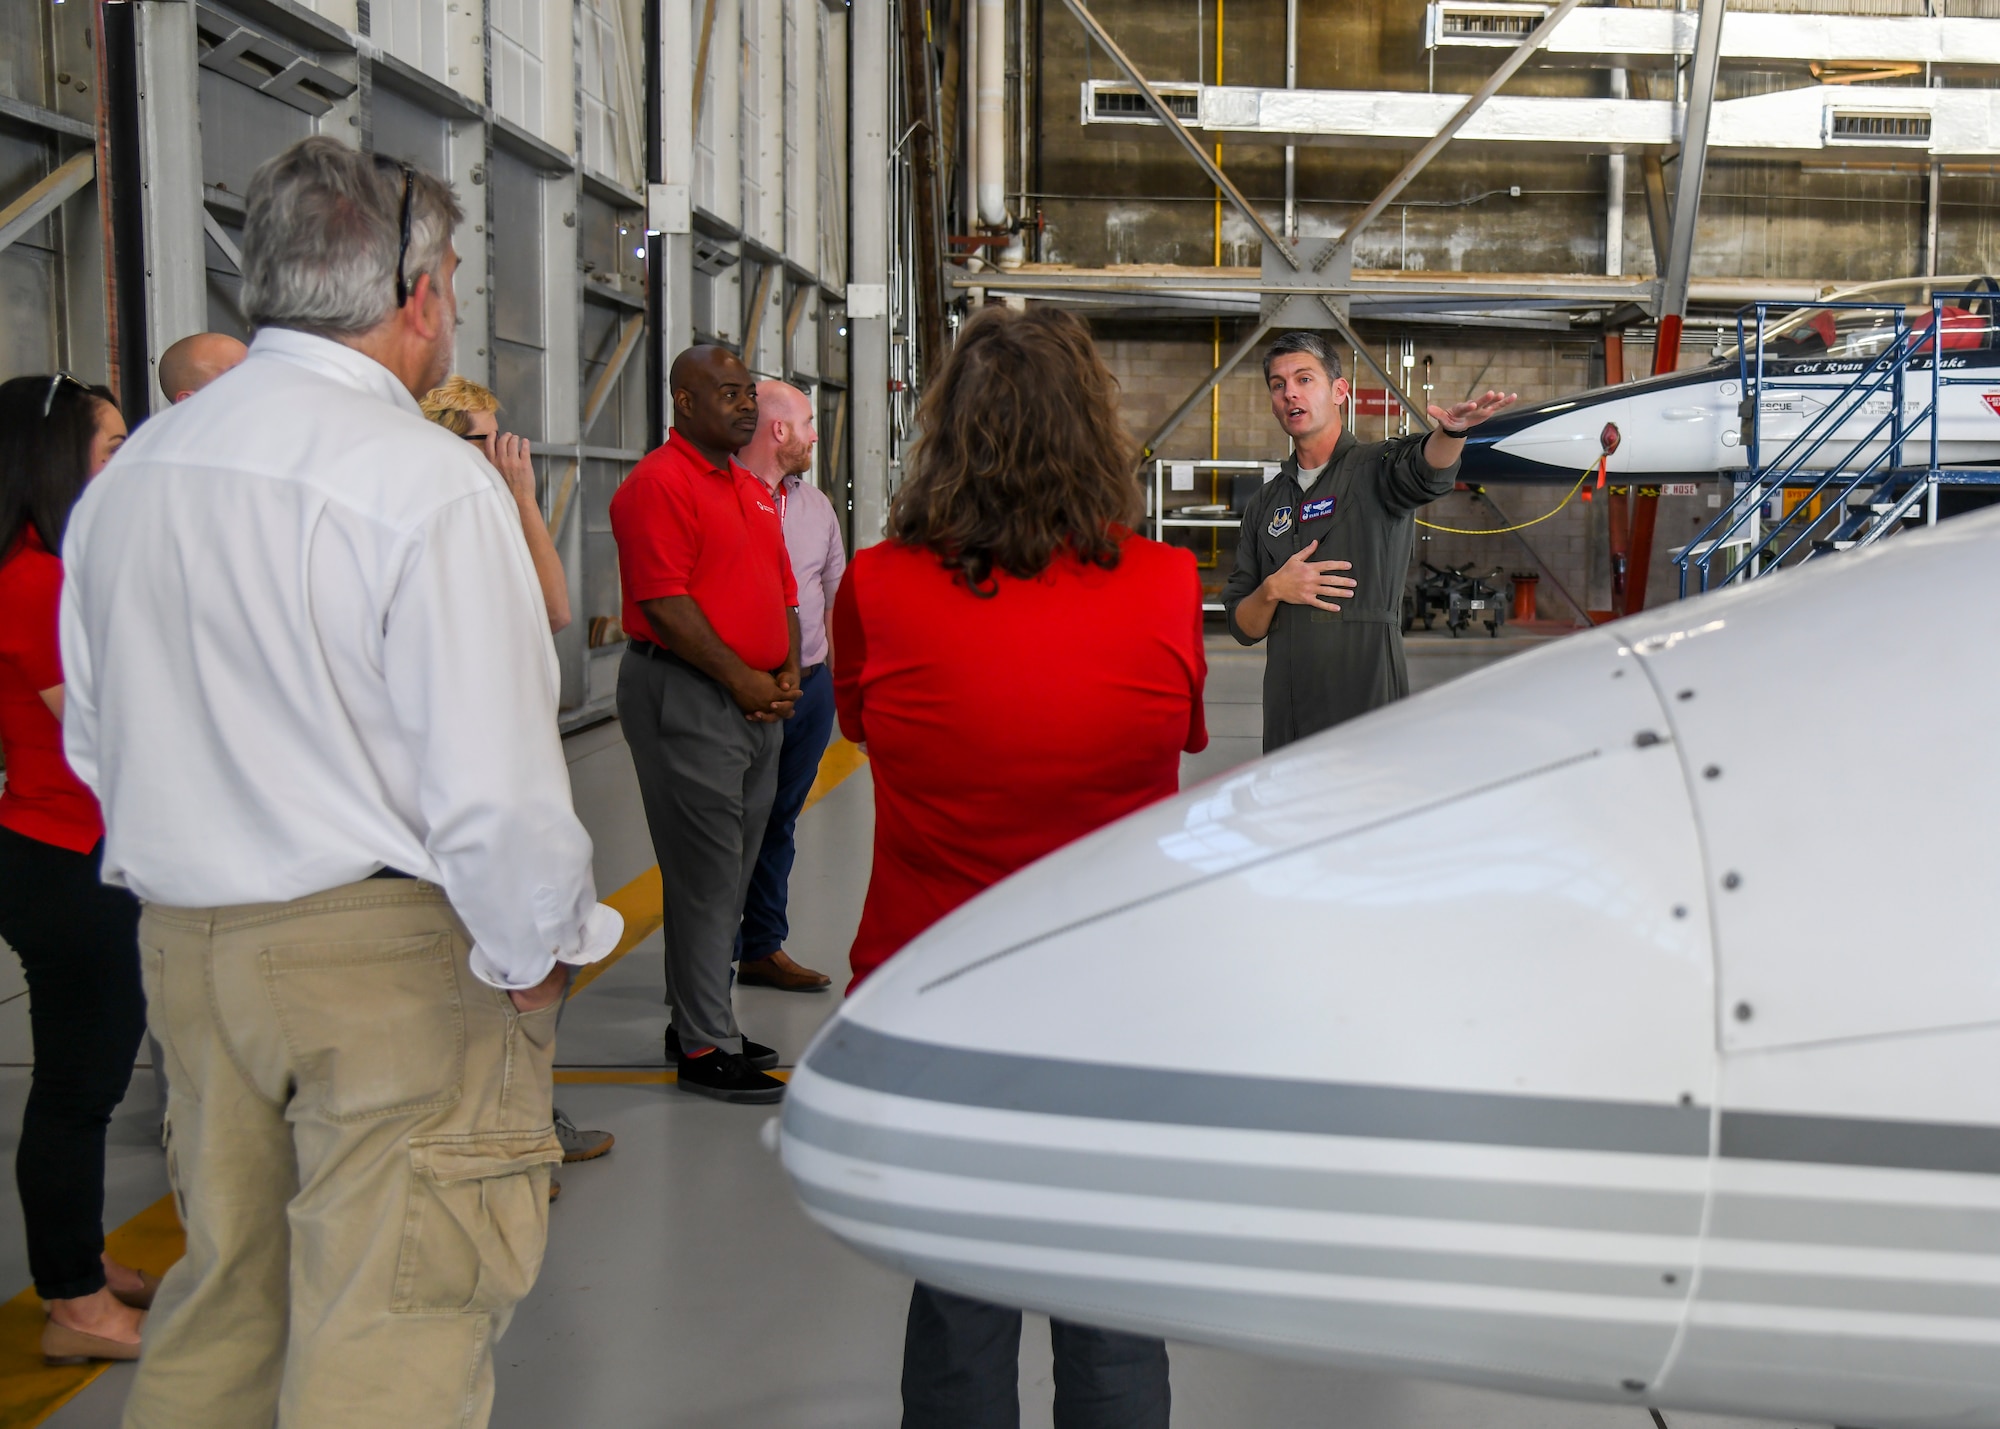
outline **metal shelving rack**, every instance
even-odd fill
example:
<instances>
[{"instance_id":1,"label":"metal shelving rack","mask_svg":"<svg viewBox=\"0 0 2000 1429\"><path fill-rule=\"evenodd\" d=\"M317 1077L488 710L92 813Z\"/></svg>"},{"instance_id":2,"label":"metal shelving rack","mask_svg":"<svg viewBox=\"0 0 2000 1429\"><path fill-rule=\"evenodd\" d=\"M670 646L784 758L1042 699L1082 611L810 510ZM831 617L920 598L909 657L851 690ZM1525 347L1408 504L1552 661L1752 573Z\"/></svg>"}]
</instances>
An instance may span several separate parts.
<instances>
[{"instance_id":1,"label":"metal shelving rack","mask_svg":"<svg viewBox=\"0 0 2000 1429\"><path fill-rule=\"evenodd\" d=\"M1276 475L1280 463L1262 461L1220 460L1178 461L1157 458L1153 463L1153 475L1147 501L1147 518L1153 539L1164 541L1169 528L1218 531L1239 529L1240 521L1233 516L1181 516L1173 513L1192 506L1223 504L1214 483L1223 474L1262 473L1266 482ZM1171 478L1176 468L1192 473L1195 483L1204 473L1211 476L1208 502L1187 499L1201 495L1193 484L1185 491L1170 490ZM1224 608L1219 601L1204 601L1204 610L1219 612ZM1183 497L1179 506L1169 505L1169 496Z\"/></svg>"}]
</instances>

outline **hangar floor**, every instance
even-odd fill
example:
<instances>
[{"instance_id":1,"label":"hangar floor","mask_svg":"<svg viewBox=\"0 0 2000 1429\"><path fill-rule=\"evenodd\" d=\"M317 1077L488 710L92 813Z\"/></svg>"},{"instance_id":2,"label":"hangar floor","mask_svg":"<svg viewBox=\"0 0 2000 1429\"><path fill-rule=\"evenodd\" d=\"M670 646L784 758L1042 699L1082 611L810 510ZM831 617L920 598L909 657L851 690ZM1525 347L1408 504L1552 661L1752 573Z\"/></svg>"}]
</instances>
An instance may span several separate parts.
<instances>
[{"instance_id":1,"label":"hangar floor","mask_svg":"<svg viewBox=\"0 0 2000 1429\"><path fill-rule=\"evenodd\" d=\"M655 933L574 997L561 1030L558 1101L578 1124L613 1130L618 1146L603 1160L563 1168L543 1275L500 1347L495 1425L507 1429L888 1429L898 1421L898 1367L908 1282L850 1254L804 1220L757 1133L769 1110L718 1105L663 1084L660 946ZM1650 1429L1639 1410L1549 1402L1261 1360L1201 1347L1175 1346L1172 1368L1177 1429L1286 1429L1309 1425L1385 1429ZM793 892L794 956L839 977L866 886L873 795L865 767L830 790L803 818ZM19 1401L5 1386L29 1381L38 1315L28 1294L0 1308L0 1429L38 1423L70 1429L116 1425L132 1370L113 1366L52 1413ZM1185 780L1203 779L1258 755L1262 655L1223 639L1210 641L1209 750L1186 761ZM118 1226L155 1205L166 1191L154 1082L142 1069L113 1127L107 1225ZM28 1076L27 1018L16 963L6 957L0 995L0 1150L11 1153ZM837 998L743 989L739 1004L746 1029L795 1059ZM1421 690L1539 642L1419 637L1411 644L1412 685ZM1023 1426L1049 1426L1052 1402L1046 1326L1030 1318L1022 1359ZM29 1283L11 1178L0 1202L0 1285ZM1283 995L1283 961L1246 950L1220 950ZM1730 1422L1675 1415L1672 1429L1725 1429ZM579 806L597 794L577 762ZM593 831L633 825L599 813Z\"/></svg>"}]
</instances>

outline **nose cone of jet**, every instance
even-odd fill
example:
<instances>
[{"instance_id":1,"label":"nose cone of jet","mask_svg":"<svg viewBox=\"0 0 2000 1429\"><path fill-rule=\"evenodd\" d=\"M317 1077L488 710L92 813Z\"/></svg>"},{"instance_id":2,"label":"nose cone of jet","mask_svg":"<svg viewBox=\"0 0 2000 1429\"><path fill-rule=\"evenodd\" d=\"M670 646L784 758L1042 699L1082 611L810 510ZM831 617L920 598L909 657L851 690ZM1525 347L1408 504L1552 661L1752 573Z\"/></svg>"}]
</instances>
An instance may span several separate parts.
<instances>
[{"instance_id":1,"label":"nose cone of jet","mask_svg":"<svg viewBox=\"0 0 2000 1429\"><path fill-rule=\"evenodd\" d=\"M1669 1347L1697 1231L1713 1064L1713 991L1701 855L1673 727L1644 667L1613 635L1592 631L1312 739L1137 814L1023 871L945 919L879 971L817 1039L791 1083L781 1135L784 1160L811 1215L863 1251L946 1289L1116 1327L1548 1390L1550 1378L1591 1393L1654 1375ZM1550 1196L1574 1211L1575 1229L1553 1227Z\"/></svg>"}]
</instances>

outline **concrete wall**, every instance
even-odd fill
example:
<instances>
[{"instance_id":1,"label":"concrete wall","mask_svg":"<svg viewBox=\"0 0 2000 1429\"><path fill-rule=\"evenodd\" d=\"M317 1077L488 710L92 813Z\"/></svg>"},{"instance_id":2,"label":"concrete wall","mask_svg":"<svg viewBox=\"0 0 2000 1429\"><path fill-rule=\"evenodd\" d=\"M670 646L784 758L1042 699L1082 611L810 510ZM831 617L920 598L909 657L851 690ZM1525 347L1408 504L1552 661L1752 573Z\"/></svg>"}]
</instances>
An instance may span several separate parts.
<instances>
[{"instance_id":1,"label":"concrete wall","mask_svg":"<svg viewBox=\"0 0 2000 1429\"><path fill-rule=\"evenodd\" d=\"M1166 134L1144 127L1082 126L1077 115L1081 82L1119 74L1058 5L1044 5L1038 71L1043 86L1036 169L1029 177L1046 226L1040 258L1086 265L1132 262L1214 263L1216 218L1213 191ZM1357 266L1448 271L1603 272L1605 159L1546 155L1526 146L1457 146L1447 149L1357 244ZM1799 164L1716 160L1708 169L1694 263L1697 275L1794 277L1855 281L1921 272L1925 236L1925 182L1921 175L1805 172ZM1472 91L1492 61L1440 57L1433 76L1421 41L1424 7L1415 0L1362 0L1352 5L1300 5L1299 84L1308 88ZM1134 0L1099 11L1115 38L1150 79L1217 83L1215 4ZM1348 146L1299 149L1296 186L1303 234L1333 233L1398 170L1406 151ZM1941 271L1985 271L1996 264L1995 177L1953 174L1944 179L1940 243ZM1220 81L1233 85L1284 85L1283 3L1258 0L1226 5ZM1282 213L1283 154L1277 146L1223 146L1222 163L1234 181L1274 221ZM1629 167L1623 264L1626 273L1653 272L1653 249L1637 161ZM1608 94L1606 72L1529 68L1508 85L1508 94ZM1802 65L1796 73L1725 70L1719 91L1725 99L1811 83ZM1222 219L1222 263L1256 264L1252 227L1225 208ZM1664 70L1652 78L1656 95L1672 92Z\"/></svg>"}]
</instances>

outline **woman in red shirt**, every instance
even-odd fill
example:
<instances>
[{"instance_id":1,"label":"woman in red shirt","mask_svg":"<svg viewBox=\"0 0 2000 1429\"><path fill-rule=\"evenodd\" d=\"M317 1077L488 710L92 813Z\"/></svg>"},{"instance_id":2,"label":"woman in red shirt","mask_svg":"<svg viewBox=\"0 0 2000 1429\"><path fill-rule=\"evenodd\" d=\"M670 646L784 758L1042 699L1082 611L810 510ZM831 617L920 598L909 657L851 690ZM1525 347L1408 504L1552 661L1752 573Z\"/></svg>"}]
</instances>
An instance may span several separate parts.
<instances>
[{"instance_id":1,"label":"woman in red shirt","mask_svg":"<svg viewBox=\"0 0 2000 1429\"><path fill-rule=\"evenodd\" d=\"M124 440L125 427L110 393L60 373L0 383L0 752L5 754L6 785L0 792L0 934L20 958L28 983L35 1064L17 1152L16 1172L35 1287L48 1309L41 1349L50 1360L137 1358L144 1312L156 1283L104 1255L102 1222L106 1128L129 1083L146 1016L136 937L139 908L132 894L100 883L103 827L97 801L67 766L62 747L63 676L57 635L63 528L76 498Z\"/></svg>"},{"instance_id":2,"label":"woman in red shirt","mask_svg":"<svg viewBox=\"0 0 2000 1429\"><path fill-rule=\"evenodd\" d=\"M836 701L843 734L868 748L877 806L873 871L851 959L854 985L945 914L1004 877L1085 834L1178 790L1179 755L1206 747L1201 593L1193 555L1131 534L1140 509L1135 447L1119 416L1117 386L1079 321L1059 311L986 308L969 321L921 404L922 445L889 513L888 541L856 553L837 598L833 622ZM910 1308L903 1373L904 1429L968 1429L1017 1424L1019 1313L918 1284ZM1164 1342L1055 1321L1053 1328L1058 1422L1072 1429L1166 1429L1169 1399Z\"/></svg>"}]
</instances>

